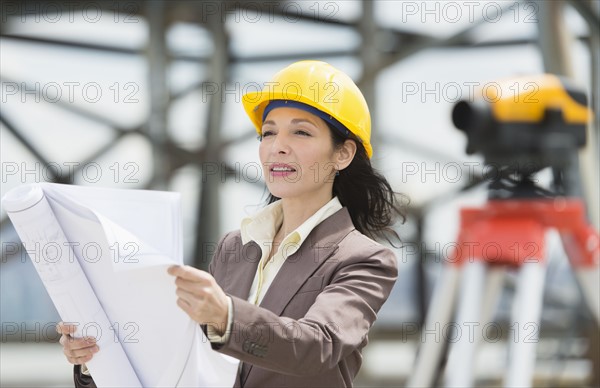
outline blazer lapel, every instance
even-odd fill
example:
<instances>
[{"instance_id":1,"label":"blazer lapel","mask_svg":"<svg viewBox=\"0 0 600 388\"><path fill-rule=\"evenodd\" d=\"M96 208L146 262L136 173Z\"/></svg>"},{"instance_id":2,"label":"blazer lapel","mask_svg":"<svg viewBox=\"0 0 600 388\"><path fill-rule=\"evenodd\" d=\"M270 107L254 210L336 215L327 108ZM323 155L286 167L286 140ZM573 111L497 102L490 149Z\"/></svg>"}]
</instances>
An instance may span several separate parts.
<instances>
[{"instance_id":1,"label":"blazer lapel","mask_svg":"<svg viewBox=\"0 0 600 388\"><path fill-rule=\"evenodd\" d=\"M242 246L241 243L235 246L239 248L232 252L234 256L228 260L229 262L226 271L225 280L223 284L225 285L224 291L232 295L247 301L252 283L261 257L261 250L257 242L251 241Z\"/></svg>"},{"instance_id":2,"label":"blazer lapel","mask_svg":"<svg viewBox=\"0 0 600 388\"><path fill-rule=\"evenodd\" d=\"M288 257L280 269L261 302L260 306L268 309L277 315L281 314L289 302L306 281L338 248L338 243L348 232L354 228L346 208L343 208L325 220L314 228L297 252Z\"/></svg>"},{"instance_id":3,"label":"blazer lapel","mask_svg":"<svg viewBox=\"0 0 600 388\"><path fill-rule=\"evenodd\" d=\"M289 302L304 283L329 257L337 251L339 241L354 228L347 208L342 208L314 228L297 252L286 259L265 295L260 305L278 315L282 313ZM248 271L251 275L245 274L250 282L235 288L245 292L241 297L247 299L257 266L255 263L252 268L236 268L237 277L232 276L231 281L239 278L241 282L245 281L243 271ZM252 368L252 364L240 363L240 372L236 383L240 382L241 387L245 384ZM260 249L258 249L258 257L255 261L260 260Z\"/></svg>"}]
</instances>

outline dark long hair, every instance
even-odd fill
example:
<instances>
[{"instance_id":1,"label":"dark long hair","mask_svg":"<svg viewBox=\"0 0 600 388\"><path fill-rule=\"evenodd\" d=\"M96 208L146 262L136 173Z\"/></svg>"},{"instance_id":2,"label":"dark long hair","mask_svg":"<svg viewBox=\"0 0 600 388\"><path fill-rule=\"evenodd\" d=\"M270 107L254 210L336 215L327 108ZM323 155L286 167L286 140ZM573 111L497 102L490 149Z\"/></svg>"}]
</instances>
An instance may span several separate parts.
<instances>
[{"instance_id":1,"label":"dark long hair","mask_svg":"<svg viewBox=\"0 0 600 388\"><path fill-rule=\"evenodd\" d=\"M404 222L406 218L403 201L408 203L408 197L398 192L394 192L386 178L373 168L361 141L352 134L345 138L339 131L327 123L329 127L334 147L340 147L348 138L357 144L357 150L352 162L335 177L333 188L333 195L338 197L340 203L348 209L353 223L357 230L373 239L384 239L394 246L394 240L400 242L400 237L392 227L396 221ZM280 199L270 194L267 200L269 204Z\"/></svg>"}]
</instances>

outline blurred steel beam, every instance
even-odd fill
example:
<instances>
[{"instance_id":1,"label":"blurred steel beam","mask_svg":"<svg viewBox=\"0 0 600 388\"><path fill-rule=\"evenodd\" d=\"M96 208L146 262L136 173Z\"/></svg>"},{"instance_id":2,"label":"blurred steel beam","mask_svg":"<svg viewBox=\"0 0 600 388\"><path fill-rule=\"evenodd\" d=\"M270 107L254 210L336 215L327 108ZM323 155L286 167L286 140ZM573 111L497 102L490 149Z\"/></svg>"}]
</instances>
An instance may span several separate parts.
<instances>
[{"instance_id":1,"label":"blurred steel beam","mask_svg":"<svg viewBox=\"0 0 600 388\"><path fill-rule=\"evenodd\" d=\"M154 187L163 190L167 188L169 178L171 174L168 155L165 151L168 139L167 128L167 115L169 100L169 96L166 77L167 70L166 55L167 51L166 36L165 3L161 0L146 3L145 9L149 25L150 37L147 48L147 55L149 67L150 102L150 111L147 124L147 132L152 141L154 154L153 163L153 178Z\"/></svg>"},{"instance_id":2,"label":"blurred steel beam","mask_svg":"<svg viewBox=\"0 0 600 388\"><path fill-rule=\"evenodd\" d=\"M483 24L487 23L487 21L483 15L480 19L469 25L469 27L464 29L457 33L445 38L429 37L425 37L418 39L413 43L405 46L402 50L394 54L384 57L382 63L382 67L388 67L416 53L429 48L456 45L470 44L473 31ZM515 5L512 3L508 3L500 10L504 13Z\"/></svg>"},{"instance_id":3,"label":"blurred steel beam","mask_svg":"<svg viewBox=\"0 0 600 388\"><path fill-rule=\"evenodd\" d=\"M571 77L573 76L573 70L570 53L572 46L572 36L564 22L564 1L560 0L550 1L538 1L537 2L539 13L538 18L539 38L538 40L544 64L545 70L550 73Z\"/></svg>"},{"instance_id":4,"label":"blurred steel beam","mask_svg":"<svg viewBox=\"0 0 600 388\"><path fill-rule=\"evenodd\" d=\"M49 165L49 161L42 155L41 151L30 142L26 137L22 135L21 131L17 129L9 119L7 119L4 113L0 112L0 121L11 134L39 161L45 166ZM68 178L63 177L55 174L54 170L50 168L46 170L50 173L52 181L60 183L69 183Z\"/></svg>"},{"instance_id":5,"label":"blurred steel beam","mask_svg":"<svg viewBox=\"0 0 600 388\"><path fill-rule=\"evenodd\" d=\"M462 160L459 160L454 156L439 150L423 145L408 138L396 134L390 135L391 131L387 131L388 134L386 135L385 144L393 146L422 154L424 157L439 161L443 163L466 163Z\"/></svg>"},{"instance_id":6,"label":"blurred steel beam","mask_svg":"<svg viewBox=\"0 0 600 388\"><path fill-rule=\"evenodd\" d=\"M166 145L165 152L169 154L171 159L171 166L172 170L176 170L179 168L189 164L196 165L201 168L203 167L204 161L215 156L206 156L206 147L191 151L180 147L171 140ZM236 137L225 141L221 141L215 148L215 152L212 154L220 155L229 147L256 137L256 133L254 129L251 129ZM229 174L226 170L226 175Z\"/></svg>"},{"instance_id":7,"label":"blurred steel beam","mask_svg":"<svg viewBox=\"0 0 600 388\"><path fill-rule=\"evenodd\" d=\"M539 42L546 72L557 74L575 80L572 58L573 40L564 18L565 1L538 1L540 15L538 16ZM590 218L597 228L599 223L598 184L598 157L597 132L588 127L588 146L580 152L575 151L571 152L571 163L563 169L553 168L555 180L562 179L565 183L565 195L579 197L586 199L587 211ZM599 28L597 17L591 9L586 9L587 4L583 1L579 1L578 10L589 24L590 36L590 41L598 43ZM592 87L598 85L598 69L593 67L598 64L598 58L592 58L591 70ZM594 380L598 381L600 374L598 370L599 362L598 356L592 358ZM591 90L592 98L592 110L598 97L599 90L596 88ZM597 346L598 336L593 334L588 338L592 347ZM590 53L592 57L598 54L598 47L590 46ZM577 336L573 328L566 334L567 338ZM580 303L578 310L587 310L585 303ZM598 326L592 323L592 330L597 334ZM597 272L592 266L589 271ZM573 323L581 324L579 319ZM587 190L584 196L584 186ZM596 111L596 116L600 113Z\"/></svg>"},{"instance_id":8,"label":"blurred steel beam","mask_svg":"<svg viewBox=\"0 0 600 388\"><path fill-rule=\"evenodd\" d=\"M398 32L393 29L381 29L376 36L382 36L386 34L402 37L395 48L389 50L383 54L390 56L384 60L387 66L407 57L424 49L433 47L442 48L456 48L475 49L489 47L499 47L524 45L537 43L532 39L510 39L475 43L466 37L446 42L442 44L434 38L424 35L412 34L410 39L406 40L402 38L410 35ZM0 35L0 39L15 40L37 44L52 45L68 48L92 50L116 54L133 55L144 55L144 50L82 42L17 35L8 33ZM230 62L234 64L258 63L276 61L293 61L303 58L319 58L353 56L359 55L361 48L355 49L320 51L280 54L271 54L243 57L231 55ZM198 62L207 63L210 59L199 55L168 53L167 58L172 61ZM584 43L588 41L586 36L577 38Z\"/></svg>"},{"instance_id":9,"label":"blurred steel beam","mask_svg":"<svg viewBox=\"0 0 600 388\"><path fill-rule=\"evenodd\" d=\"M286 5L287 1L277 2L270 1L248 2L241 1L234 4L240 9L260 12L262 16L266 13L269 17L276 16L285 18L289 20L311 22L343 27L355 27L357 23L344 21L334 18L333 16L335 12L325 15L319 15L320 9L312 10L312 16L307 12L302 12L291 11L289 5ZM335 2L324 3L324 8L329 5L333 7L336 6ZM318 3L307 3L314 5Z\"/></svg>"},{"instance_id":10,"label":"blurred steel beam","mask_svg":"<svg viewBox=\"0 0 600 388\"><path fill-rule=\"evenodd\" d=\"M180 147L171 140L169 140L165 145L163 152L167 153L170 158L170 166L173 171L178 169L186 165L191 164L199 164L205 157L204 155L205 151L204 147L197 150L191 151L184 149Z\"/></svg>"},{"instance_id":11,"label":"blurred steel beam","mask_svg":"<svg viewBox=\"0 0 600 388\"><path fill-rule=\"evenodd\" d=\"M429 307L428 292L429 291L426 270L426 260L427 256L423 249L425 245L424 237L425 231L425 215L422 209L415 209L414 213L416 226L416 234L414 237L415 246L417 247L419 259L416 266L416 288L417 294L416 301L419 317L418 325L422 328L425 322L425 318Z\"/></svg>"},{"instance_id":12,"label":"blurred steel beam","mask_svg":"<svg viewBox=\"0 0 600 388\"><path fill-rule=\"evenodd\" d=\"M81 49L99 51L113 54L136 55L144 55L145 52L143 48L132 48L120 47L112 45L106 45L68 40L60 39L54 39L28 36L18 35L9 33L0 35L1 39L15 40L29 43L46 45L63 47L69 49ZM187 54L165 53L166 57L171 60L191 62L207 62L209 58Z\"/></svg>"},{"instance_id":13,"label":"blurred steel beam","mask_svg":"<svg viewBox=\"0 0 600 388\"><path fill-rule=\"evenodd\" d=\"M16 34L5 33L0 36L0 38L5 39L15 40L23 42L35 43L39 44L60 46L65 48L93 50L98 51L108 52L116 54L142 55L143 51L139 49L134 49L115 46L113 45L82 42L71 40L55 39L39 37L18 35Z\"/></svg>"},{"instance_id":14,"label":"blurred steel beam","mask_svg":"<svg viewBox=\"0 0 600 388\"><path fill-rule=\"evenodd\" d=\"M570 52L572 48L572 37L567 27L564 22L564 2L561 0L551 1L538 1L535 2L538 6L538 28L539 32L538 37L538 41L544 65L545 72L555 74L569 78L574 78ZM571 162L567 168L552 168L555 182L564 181L564 195L579 197L583 197L582 186L579 171L579 161L575 154L570 158Z\"/></svg>"},{"instance_id":15,"label":"blurred steel beam","mask_svg":"<svg viewBox=\"0 0 600 388\"><path fill-rule=\"evenodd\" d=\"M600 36L600 2L597 0L568 0L567 2L585 19L592 35Z\"/></svg>"},{"instance_id":16,"label":"blurred steel beam","mask_svg":"<svg viewBox=\"0 0 600 388\"><path fill-rule=\"evenodd\" d=\"M177 92L170 95L170 99L171 103L172 103L183 98L196 91L200 91L203 87L207 85L207 81L202 81L200 82L194 83L187 86L181 90Z\"/></svg>"},{"instance_id":17,"label":"blurred steel beam","mask_svg":"<svg viewBox=\"0 0 600 388\"><path fill-rule=\"evenodd\" d=\"M0 254L0 265L3 265L8 262L18 258L23 259L25 255L21 241L12 224L7 215L0 221L0 241L1 245Z\"/></svg>"},{"instance_id":18,"label":"blurred steel beam","mask_svg":"<svg viewBox=\"0 0 600 388\"><path fill-rule=\"evenodd\" d=\"M477 49L483 48L506 47L514 46L531 45L535 45L540 42L536 39L509 39L507 40L497 40L485 42L469 43L470 42L456 43L452 43L439 48L459 48L466 49L464 48ZM587 43L589 41L589 37L585 36L579 37L572 37L583 43Z\"/></svg>"},{"instance_id":19,"label":"blurred steel beam","mask_svg":"<svg viewBox=\"0 0 600 388\"><path fill-rule=\"evenodd\" d=\"M54 104L61 109L74 113L87 119L109 127L114 131L115 136L111 141L88 156L70 171L70 177L52 177L51 182L62 183L72 183L72 177L76 175L82 168L88 165L114 148L114 144L127 135L135 133L143 136L151 143L153 147L160 147L154 138L144 131L142 125L129 128L125 128L118 126L109 119L87 110L81 109L77 105L58 100ZM3 118L2 121L10 132L44 165L48 165L49 162L41 156L41 152L34 147L10 122ZM29 85L24 82L19 83L3 77L0 78L1 82L11 82L15 84L18 89L34 90L45 98L47 97L52 100L55 96L48 96L36 86ZM174 152L183 152L182 148L177 148L173 146ZM47 169L52 173L51 169Z\"/></svg>"},{"instance_id":20,"label":"blurred steel beam","mask_svg":"<svg viewBox=\"0 0 600 388\"><path fill-rule=\"evenodd\" d=\"M220 143L220 152L224 151L225 148L254 138L255 139L257 138L257 134L254 128L242 132L244 133L232 139L231 139L223 141Z\"/></svg>"},{"instance_id":21,"label":"blurred steel beam","mask_svg":"<svg viewBox=\"0 0 600 388\"><path fill-rule=\"evenodd\" d=\"M251 56L241 57L232 55L230 60L232 64L239 64L254 63L278 61L296 61L300 59L311 58L336 57L351 56L357 55L360 50L358 49L352 49L348 50L341 50L319 51L302 52L278 54L270 54Z\"/></svg>"},{"instance_id":22,"label":"blurred steel beam","mask_svg":"<svg viewBox=\"0 0 600 388\"><path fill-rule=\"evenodd\" d=\"M199 213L197 219L195 248L193 256L195 268L207 269L212 258L210 253L220 238L220 202L221 174L217 171L222 168L221 163L221 155L219 151L220 139L220 133L222 128L223 106L221 99L221 93L216 93L211 96L209 101L204 156L201 167L202 178L198 209ZM207 24L212 35L215 50L212 56L209 66L210 81L218 85L225 85L228 77L229 59L229 43L225 26L218 17L211 17Z\"/></svg>"},{"instance_id":23,"label":"blurred steel beam","mask_svg":"<svg viewBox=\"0 0 600 388\"><path fill-rule=\"evenodd\" d=\"M580 1L570 0L568 2L584 19L590 32L590 38L587 46L590 52L591 86L590 92L591 102L591 107L594 112L593 123L588 133L588 145L583 153L582 164L586 171L586 195L591 208L590 217L596 228L600 228L600 211L597 199L600 195L600 191L598 187L598 182L600 179L600 159L599 155L600 147L599 141L600 137L600 2L595 0L585 1Z\"/></svg>"},{"instance_id":24,"label":"blurred steel beam","mask_svg":"<svg viewBox=\"0 0 600 388\"><path fill-rule=\"evenodd\" d=\"M363 15L358 24L358 29L360 33L362 41L360 47L359 54L359 58L363 66L361 79L359 80L358 84L369 106L371 111L375 111L376 105L375 81L379 73L381 66L381 57L378 51L376 41L377 29L377 25L375 21L375 6L373 1L367 0L361 1L362 7ZM378 143L378 134L372 134L373 144Z\"/></svg>"},{"instance_id":25,"label":"blurred steel beam","mask_svg":"<svg viewBox=\"0 0 600 388\"><path fill-rule=\"evenodd\" d=\"M109 118L98 114L90 110L86 110L74 103L69 103L65 102L61 99L55 101L55 96L50 96L41 88L36 84L29 84L26 82L18 82L12 79L8 78L4 75L0 75L0 82L7 83L11 83L17 87L20 90L24 89L29 91L33 90L42 97L45 101L50 100L52 104L62 109L86 118L97 123L111 127L116 133L131 133L139 131L140 127L126 128L119 126Z\"/></svg>"}]
</instances>

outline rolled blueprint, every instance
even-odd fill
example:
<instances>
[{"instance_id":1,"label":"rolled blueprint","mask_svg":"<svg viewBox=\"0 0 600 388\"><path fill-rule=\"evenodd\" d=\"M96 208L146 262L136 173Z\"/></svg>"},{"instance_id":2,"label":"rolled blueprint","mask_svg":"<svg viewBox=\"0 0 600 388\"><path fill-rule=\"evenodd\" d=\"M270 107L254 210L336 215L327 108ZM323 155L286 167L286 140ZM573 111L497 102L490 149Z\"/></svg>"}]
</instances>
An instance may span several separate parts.
<instances>
[{"instance_id":1,"label":"rolled blueprint","mask_svg":"<svg viewBox=\"0 0 600 388\"><path fill-rule=\"evenodd\" d=\"M37 185L21 186L11 191L3 198L3 205L23 243L24 248L27 252L62 320L77 325L76 337L89 336L96 337L100 350L87 365L94 376L96 384L100 387L138 387L142 386L120 342L115 340L112 334L114 329L86 277L72 247L72 243L67 240L41 188ZM117 372L113 365L120 365Z\"/></svg>"},{"instance_id":2,"label":"rolled blueprint","mask_svg":"<svg viewBox=\"0 0 600 388\"><path fill-rule=\"evenodd\" d=\"M177 306L174 277L167 274L167 267L183 263L179 194L168 192L96 188L44 183L24 186L9 191L3 199L3 205L9 216L62 319L79 324L76 336L95 336L100 350L87 365L98 387L112 386L229 387L234 384L238 361L214 351L198 325Z\"/></svg>"}]
</instances>

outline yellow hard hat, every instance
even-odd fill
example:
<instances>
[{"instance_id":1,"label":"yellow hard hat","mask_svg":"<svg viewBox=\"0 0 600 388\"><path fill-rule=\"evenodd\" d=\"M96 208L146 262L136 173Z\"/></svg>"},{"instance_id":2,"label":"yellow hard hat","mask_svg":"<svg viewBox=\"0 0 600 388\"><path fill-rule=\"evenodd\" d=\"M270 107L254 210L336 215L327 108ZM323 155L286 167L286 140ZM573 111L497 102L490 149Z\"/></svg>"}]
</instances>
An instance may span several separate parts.
<instances>
[{"instance_id":1,"label":"yellow hard hat","mask_svg":"<svg viewBox=\"0 0 600 388\"><path fill-rule=\"evenodd\" d=\"M366 100L359 89L349 76L327 63L322 61L306 60L293 63L276 74L270 82L265 83L265 88L261 91L247 93L241 98L244 108L254 125L258 134L261 135L264 110L270 102L276 100L289 101L304 104L317 109L326 115L318 115L331 123L339 122L361 141L369 158L372 156L372 147L370 142L371 128L371 119Z\"/></svg>"}]
</instances>

